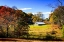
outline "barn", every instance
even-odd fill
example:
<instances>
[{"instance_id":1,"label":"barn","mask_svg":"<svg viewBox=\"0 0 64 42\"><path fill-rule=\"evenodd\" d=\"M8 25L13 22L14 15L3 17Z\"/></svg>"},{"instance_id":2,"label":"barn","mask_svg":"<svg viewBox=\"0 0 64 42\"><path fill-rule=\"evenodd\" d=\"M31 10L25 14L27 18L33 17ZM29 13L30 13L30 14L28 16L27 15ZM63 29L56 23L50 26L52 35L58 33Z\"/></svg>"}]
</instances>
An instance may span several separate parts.
<instances>
[{"instance_id":1,"label":"barn","mask_svg":"<svg viewBox=\"0 0 64 42\"><path fill-rule=\"evenodd\" d=\"M45 25L45 23L43 22L35 22L35 25Z\"/></svg>"}]
</instances>

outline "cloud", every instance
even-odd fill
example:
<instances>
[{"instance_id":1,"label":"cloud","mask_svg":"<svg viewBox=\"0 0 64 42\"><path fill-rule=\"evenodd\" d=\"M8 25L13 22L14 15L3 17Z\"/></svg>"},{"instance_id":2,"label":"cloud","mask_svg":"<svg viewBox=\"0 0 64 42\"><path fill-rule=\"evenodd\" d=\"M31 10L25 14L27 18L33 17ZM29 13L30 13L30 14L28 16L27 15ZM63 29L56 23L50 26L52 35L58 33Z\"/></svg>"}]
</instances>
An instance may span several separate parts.
<instances>
[{"instance_id":1,"label":"cloud","mask_svg":"<svg viewBox=\"0 0 64 42\"><path fill-rule=\"evenodd\" d=\"M21 8L18 10L29 10L33 8L31 8Z\"/></svg>"},{"instance_id":2,"label":"cloud","mask_svg":"<svg viewBox=\"0 0 64 42\"><path fill-rule=\"evenodd\" d=\"M38 13L32 13L33 15Z\"/></svg>"},{"instance_id":3,"label":"cloud","mask_svg":"<svg viewBox=\"0 0 64 42\"><path fill-rule=\"evenodd\" d=\"M53 12L42 12L42 14L51 14ZM32 14L36 14L38 13L34 13Z\"/></svg>"},{"instance_id":4,"label":"cloud","mask_svg":"<svg viewBox=\"0 0 64 42\"><path fill-rule=\"evenodd\" d=\"M53 12L43 12L43 14L51 14Z\"/></svg>"}]
</instances>

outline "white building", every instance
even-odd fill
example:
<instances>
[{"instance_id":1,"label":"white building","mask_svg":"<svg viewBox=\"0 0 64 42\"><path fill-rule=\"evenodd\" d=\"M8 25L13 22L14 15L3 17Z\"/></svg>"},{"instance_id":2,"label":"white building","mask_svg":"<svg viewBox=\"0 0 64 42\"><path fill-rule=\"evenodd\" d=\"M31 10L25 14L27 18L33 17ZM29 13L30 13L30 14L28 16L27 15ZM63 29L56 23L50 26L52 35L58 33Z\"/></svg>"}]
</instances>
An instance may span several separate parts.
<instances>
[{"instance_id":1,"label":"white building","mask_svg":"<svg viewBox=\"0 0 64 42\"><path fill-rule=\"evenodd\" d=\"M43 22L35 22L35 25L45 25L45 23Z\"/></svg>"}]
</instances>

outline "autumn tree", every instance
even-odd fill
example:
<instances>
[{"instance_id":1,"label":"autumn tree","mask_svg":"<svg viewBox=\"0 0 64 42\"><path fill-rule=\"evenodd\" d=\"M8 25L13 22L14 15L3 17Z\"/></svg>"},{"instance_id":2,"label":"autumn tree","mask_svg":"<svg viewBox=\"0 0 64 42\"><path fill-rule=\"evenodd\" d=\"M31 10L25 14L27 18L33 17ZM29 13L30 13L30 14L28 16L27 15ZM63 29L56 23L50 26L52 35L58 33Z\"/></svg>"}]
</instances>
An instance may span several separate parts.
<instances>
[{"instance_id":1,"label":"autumn tree","mask_svg":"<svg viewBox=\"0 0 64 42\"><path fill-rule=\"evenodd\" d=\"M0 15L2 19L3 17L4 21L2 21L2 26L3 24L6 25L7 32L7 36L8 38L8 33L9 25L12 25L10 24L13 20L14 22L15 15L14 17L15 11L15 10L9 7L1 6L0 7L1 7L0 11Z\"/></svg>"},{"instance_id":2,"label":"autumn tree","mask_svg":"<svg viewBox=\"0 0 64 42\"><path fill-rule=\"evenodd\" d=\"M59 6L59 7L55 9L51 16L53 20L54 25L55 24L62 25L64 24L63 20L64 22L64 6Z\"/></svg>"},{"instance_id":3,"label":"autumn tree","mask_svg":"<svg viewBox=\"0 0 64 42\"><path fill-rule=\"evenodd\" d=\"M17 35L18 34L19 37L20 35L24 35L25 33L27 34L27 31L28 31L28 23L27 23L28 18L27 17L28 15L24 12L22 10L17 10L9 7L6 7L6 6L0 6L0 18L1 20L0 20L0 23L3 27L5 25L7 26L5 28L7 29L7 37L8 37L12 35L9 35L10 34L9 31L10 31L9 28L11 28L12 25L13 25L14 29L13 31L14 31L14 33L12 34ZM16 30L17 32L15 32ZM17 33L15 34L15 33ZM19 33L19 34L18 33Z\"/></svg>"},{"instance_id":4,"label":"autumn tree","mask_svg":"<svg viewBox=\"0 0 64 42\"><path fill-rule=\"evenodd\" d=\"M61 21L60 20L61 17L63 17L64 9L62 8L64 8L63 4L63 0L57 0L55 1L59 4L54 4L54 7L52 4L48 5L52 8L54 8L54 10L51 14L50 17L55 17L53 18L55 19L51 18L50 19L51 22L57 24L62 25L62 22L61 24L62 18ZM54 21L55 22L53 22L53 21Z\"/></svg>"}]
</instances>

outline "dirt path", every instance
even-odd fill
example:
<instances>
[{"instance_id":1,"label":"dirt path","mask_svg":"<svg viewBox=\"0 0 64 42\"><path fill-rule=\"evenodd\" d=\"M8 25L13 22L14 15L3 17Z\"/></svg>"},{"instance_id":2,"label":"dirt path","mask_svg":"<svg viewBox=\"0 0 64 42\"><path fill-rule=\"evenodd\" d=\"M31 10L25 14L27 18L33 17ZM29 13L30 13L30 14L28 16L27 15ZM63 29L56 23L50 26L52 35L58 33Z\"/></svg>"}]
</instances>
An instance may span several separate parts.
<instances>
[{"instance_id":1,"label":"dirt path","mask_svg":"<svg viewBox=\"0 0 64 42\"><path fill-rule=\"evenodd\" d=\"M22 39L10 38L0 38L0 42L41 42L43 41L35 40L30 40Z\"/></svg>"},{"instance_id":2,"label":"dirt path","mask_svg":"<svg viewBox=\"0 0 64 42\"><path fill-rule=\"evenodd\" d=\"M0 38L0 42L64 42L64 41L49 41L37 40L30 40L22 39L10 38Z\"/></svg>"}]
</instances>

